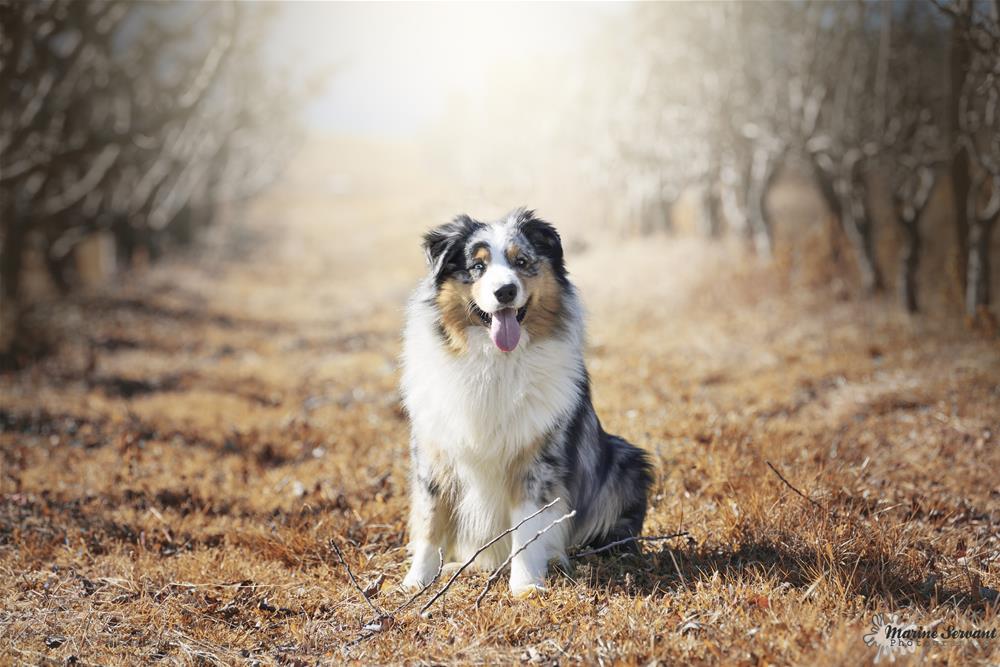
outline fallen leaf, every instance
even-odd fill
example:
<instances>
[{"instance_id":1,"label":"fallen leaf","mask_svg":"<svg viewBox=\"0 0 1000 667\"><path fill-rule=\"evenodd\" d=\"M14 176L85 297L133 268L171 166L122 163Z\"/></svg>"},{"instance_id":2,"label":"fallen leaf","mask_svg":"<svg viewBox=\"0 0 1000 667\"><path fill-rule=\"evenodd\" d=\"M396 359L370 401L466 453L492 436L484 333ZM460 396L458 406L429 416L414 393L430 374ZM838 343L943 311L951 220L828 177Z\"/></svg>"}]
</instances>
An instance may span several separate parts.
<instances>
[{"instance_id":1,"label":"fallen leaf","mask_svg":"<svg viewBox=\"0 0 1000 667\"><path fill-rule=\"evenodd\" d=\"M363 593L366 598L370 599L375 596L377 596L381 589L382 585L386 578L384 573L381 573L376 579L371 582L364 588Z\"/></svg>"},{"instance_id":2,"label":"fallen leaf","mask_svg":"<svg viewBox=\"0 0 1000 667\"><path fill-rule=\"evenodd\" d=\"M363 631L380 632L387 630L393 626L395 620L390 616L382 616L374 621L363 626Z\"/></svg>"}]
</instances>

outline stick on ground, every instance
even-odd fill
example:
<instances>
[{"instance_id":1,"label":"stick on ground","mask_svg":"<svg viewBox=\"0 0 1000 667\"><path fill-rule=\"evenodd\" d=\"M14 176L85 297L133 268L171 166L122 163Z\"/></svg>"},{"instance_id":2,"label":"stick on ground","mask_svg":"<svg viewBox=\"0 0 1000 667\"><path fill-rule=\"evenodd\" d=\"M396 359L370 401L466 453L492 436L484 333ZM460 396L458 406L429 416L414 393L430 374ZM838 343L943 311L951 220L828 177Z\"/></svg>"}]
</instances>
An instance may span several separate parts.
<instances>
[{"instance_id":1,"label":"stick on ground","mask_svg":"<svg viewBox=\"0 0 1000 667\"><path fill-rule=\"evenodd\" d=\"M443 550L439 548L439 566L435 575L426 585L412 595L408 600L397 607L391 614L394 616L408 607L417 599L421 596L432 586L437 582L441 575L444 563L443 558Z\"/></svg>"},{"instance_id":2,"label":"stick on ground","mask_svg":"<svg viewBox=\"0 0 1000 667\"><path fill-rule=\"evenodd\" d=\"M381 618L387 615L376 605L364 594L364 590L359 584L354 575L350 567L346 561L339 547L332 538L329 545L333 548L339 559L346 569L350 579L354 586L365 601L375 612Z\"/></svg>"},{"instance_id":3,"label":"stick on ground","mask_svg":"<svg viewBox=\"0 0 1000 667\"><path fill-rule=\"evenodd\" d=\"M768 461L765 461L768 466L779 478L785 485L798 495L814 505L816 507L822 510L826 509L819 503L803 493L789 482L781 473L777 468Z\"/></svg>"},{"instance_id":4,"label":"stick on ground","mask_svg":"<svg viewBox=\"0 0 1000 667\"><path fill-rule=\"evenodd\" d=\"M682 531L674 534L655 536L635 536L626 538L610 543L599 548L577 553L570 556L570 558L579 558L604 552L627 543L636 542L650 542L667 540L689 535L688 531Z\"/></svg>"},{"instance_id":5,"label":"stick on ground","mask_svg":"<svg viewBox=\"0 0 1000 667\"><path fill-rule=\"evenodd\" d=\"M484 551L531 519L537 516L557 503L561 501L561 498L557 498L552 501L532 514L524 518L515 525L505 530L488 542L477 549L455 572L449 580L420 610L420 614L424 614L439 598L443 596L462 572L473 563L476 558Z\"/></svg>"},{"instance_id":6,"label":"stick on ground","mask_svg":"<svg viewBox=\"0 0 1000 667\"><path fill-rule=\"evenodd\" d=\"M499 566L495 569L488 579L483 589L477 597L475 605L478 609L482 601L492 585L499 576L502 571L506 567L512 562L513 558L526 549L532 543L556 525L565 520L574 517L577 511L573 510L559 518L552 521L544 528L537 531L535 535L528 540L516 550Z\"/></svg>"}]
</instances>

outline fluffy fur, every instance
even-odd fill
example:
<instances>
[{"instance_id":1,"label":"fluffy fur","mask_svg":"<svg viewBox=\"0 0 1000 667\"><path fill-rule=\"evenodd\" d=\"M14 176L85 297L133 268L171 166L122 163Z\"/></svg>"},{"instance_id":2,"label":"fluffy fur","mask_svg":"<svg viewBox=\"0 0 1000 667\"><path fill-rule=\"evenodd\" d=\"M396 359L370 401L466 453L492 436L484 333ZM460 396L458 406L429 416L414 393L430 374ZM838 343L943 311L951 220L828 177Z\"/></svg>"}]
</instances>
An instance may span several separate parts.
<instances>
[{"instance_id":1,"label":"fluffy fur","mask_svg":"<svg viewBox=\"0 0 1000 667\"><path fill-rule=\"evenodd\" d=\"M448 559L465 560L482 544L558 497L562 500L477 558L477 566L493 567L556 518L575 508L576 517L555 527L512 560L510 587L520 595L543 587L549 559L565 559L567 546L603 543L641 533L651 469L644 451L603 430L593 407L583 355L584 327L580 300L566 273L560 237L553 227L520 208L495 223L483 223L464 216L429 232L423 242L430 270L410 300L404 336L402 396L411 421L411 489L410 546L414 559L403 586L410 588L425 585L437 570L439 548ZM511 341L495 332L503 321L521 335L511 352L500 348Z\"/></svg>"}]
</instances>

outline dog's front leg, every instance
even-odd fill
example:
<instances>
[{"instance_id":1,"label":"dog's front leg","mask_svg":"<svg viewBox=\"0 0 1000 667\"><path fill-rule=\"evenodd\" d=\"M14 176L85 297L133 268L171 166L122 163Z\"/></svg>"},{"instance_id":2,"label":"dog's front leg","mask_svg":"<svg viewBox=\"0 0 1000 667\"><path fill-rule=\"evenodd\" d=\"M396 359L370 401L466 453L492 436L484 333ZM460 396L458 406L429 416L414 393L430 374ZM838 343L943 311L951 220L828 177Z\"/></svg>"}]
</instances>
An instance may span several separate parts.
<instances>
[{"instance_id":1,"label":"dog's front leg","mask_svg":"<svg viewBox=\"0 0 1000 667\"><path fill-rule=\"evenodd\" d=\"M442 553L447 551L450 529L451 511L443 490L434 480L430 470L421 467L415 446L411 451L413 455L411 481L411 502L409 526L410 534L409 547L412 553L412 562L408 573L401 584L404 589L416 590L431 582L437 571L441 561L440 549Z\"/></svg>"},{"instance_id":2,"label":"dog's front leg","mask_svg":"<svg viewBox=\"0 0 1000 667\"><path fill-rule=\"evenodd\" d=\"M549 558L565 558L565 546L567 535L567 524L554 525L538 538L533 540L539 531L543 530L566 513L565 504L560 502L529 520L513 532L512 549L513 556L511 564L510 587L512 593L517 596L526 596L538 591L543 591ZM511 525L515 525L526 517L538 511L545 503L529 502L517 504L511 516Z\"/></svg>"}]
</instances>

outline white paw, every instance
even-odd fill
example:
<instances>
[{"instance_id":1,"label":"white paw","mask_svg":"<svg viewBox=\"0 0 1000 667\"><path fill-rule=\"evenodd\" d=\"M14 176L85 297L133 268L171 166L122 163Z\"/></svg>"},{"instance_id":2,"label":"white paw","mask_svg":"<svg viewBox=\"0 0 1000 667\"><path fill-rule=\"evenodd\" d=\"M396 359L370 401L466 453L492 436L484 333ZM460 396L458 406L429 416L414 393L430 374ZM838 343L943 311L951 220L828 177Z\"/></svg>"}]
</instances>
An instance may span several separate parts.
<instances>
[{"instance_id":1,"label":"white paw","mask_svg":"<svg viewBox=\"0 0 1000 667\"><path fill-rule=\"evenodd\" d=\"M547 590L544 584L544 579L539 577L519 576L512 574L510 581L510 589L513 596L520 598L524 598L543 593Z\"/></svg>"},{"instance_id":2,"label":"white paw","mask_svg":"<svg viewBox=\"0 0 1000 667\"><path fill-rule=\"evenodd\" d=\"M433 579L433 574L426 576L422 576L422 574L414 569L411 569L402 582L400 587L404 590L414 592L421 589Z\"/></svg>"},{"instance_id":3,"label":"white paw","mask_svg":"<svg viewBox=\"0 0 1000 667\"><path fill-rule=\"evenodd\" d=\"M539 583L531 583L529 584L521 585L516 587L512 585L511 588L511 592L514 597L523 599L543 595L547 590L545 586Z\"/></svg>"}]
</instances>

